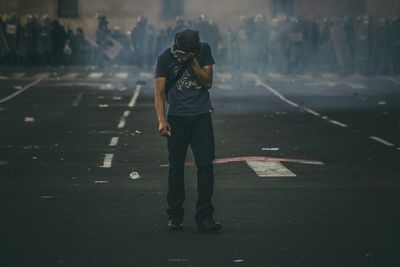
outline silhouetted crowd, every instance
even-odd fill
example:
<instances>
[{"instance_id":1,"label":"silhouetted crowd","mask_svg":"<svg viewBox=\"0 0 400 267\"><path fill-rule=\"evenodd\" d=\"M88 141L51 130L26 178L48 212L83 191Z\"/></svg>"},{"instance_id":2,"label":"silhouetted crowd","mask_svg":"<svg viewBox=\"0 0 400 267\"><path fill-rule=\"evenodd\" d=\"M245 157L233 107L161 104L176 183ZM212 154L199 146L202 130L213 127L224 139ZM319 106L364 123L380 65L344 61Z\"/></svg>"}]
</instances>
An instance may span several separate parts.
<instances>
[{"instance_id":1,"label":"silhouetted crowd","mask_svg":"<svg viewBox=\"0 0 400 267\"><path fill-rule=\"evenodd\" d=\"M202 15L192 20L186 20L182 17L178 17L174 26L157 30L146 17L140 16L131 31L123 31L118 27L110 28L107 16L100 14L97 18L98 25L93 40L86 36L82 28L78 28L74 31L61 25L59 21L45 16L41 18L31 15L26 17L26 22L22 23L18 15L7 15L0 18L0 65L21 66L97 65L104 68L112 64L129 65L136 65L143 68L152 68L158 54L164 49L172 44L174 34L181 29L189 27L199 29L202 40L210 44L216 59L219 64L261 72L277 72L285 74L323 71L344 74L356 73L365 75L386 74L400 74L400 18L376 18L366 15L355 18L343 17L328 17L319 22L314 18L278 16L269 21L262 15L240 17L239 26L234 28L229 26L223 29L214 21Z\"/></svg>"}]
</instances>

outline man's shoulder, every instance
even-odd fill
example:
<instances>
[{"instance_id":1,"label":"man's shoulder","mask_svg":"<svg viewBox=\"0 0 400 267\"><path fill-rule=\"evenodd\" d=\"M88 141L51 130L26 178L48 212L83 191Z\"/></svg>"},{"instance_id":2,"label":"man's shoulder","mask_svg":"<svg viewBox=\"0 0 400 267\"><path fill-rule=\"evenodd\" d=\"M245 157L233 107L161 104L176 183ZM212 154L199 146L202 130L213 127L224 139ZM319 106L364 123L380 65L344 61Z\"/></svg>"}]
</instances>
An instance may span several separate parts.
<instances>
[{"instance_id":1,"label":"man's shoulder","mask_svg":"<svg viewBox=\"0 0 400 267\"><path fill-rule=\"evenodd\" d=\"M159 54L159 58L162 59L166 59L166 60L172 57L173 57L171 50L171 48L169 47L167 48L166 48Z\"/></svg>"}]
</instances>

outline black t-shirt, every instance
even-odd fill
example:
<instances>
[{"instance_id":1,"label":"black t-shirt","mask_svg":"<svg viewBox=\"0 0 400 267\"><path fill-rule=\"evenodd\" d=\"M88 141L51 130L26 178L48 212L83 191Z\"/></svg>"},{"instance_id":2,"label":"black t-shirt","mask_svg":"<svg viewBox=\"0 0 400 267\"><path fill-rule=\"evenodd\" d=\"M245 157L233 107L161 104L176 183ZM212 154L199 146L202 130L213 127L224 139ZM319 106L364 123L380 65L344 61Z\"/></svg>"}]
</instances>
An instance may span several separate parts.
<instances>
[{"instance_id":1,"label":"black t-shirt","mask_svg":"<svg viewBox=\"0 0 400 267\"><path fill-rule=\"evenodd\" d=\"M190 116L213 112L213 111L208 90L203 87L197 79L190 65L188 63L187 66L181 77L170 89L168 95L168 101L169 105L168 112L169 115ZM172 47L165 49L158 58L157 61L155 76L156 78L165 77L169 80L170 79L178 74L180 68L184 63L176 56ZM215 64L214 58L213 58L210 46L206 43L202 43L201 50L197 59L201 67Z\"/></svg>"}]
</instances>

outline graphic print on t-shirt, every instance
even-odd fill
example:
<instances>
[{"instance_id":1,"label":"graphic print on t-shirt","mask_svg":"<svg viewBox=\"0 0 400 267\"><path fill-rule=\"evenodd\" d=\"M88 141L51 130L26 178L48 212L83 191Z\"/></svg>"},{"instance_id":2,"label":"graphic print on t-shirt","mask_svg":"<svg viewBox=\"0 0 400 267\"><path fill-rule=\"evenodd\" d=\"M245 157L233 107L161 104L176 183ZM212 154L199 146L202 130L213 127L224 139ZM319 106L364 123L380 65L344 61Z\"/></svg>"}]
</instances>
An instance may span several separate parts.
<instances>
[{"instance_id":1,"label":"graphic print on t-shirt","mask_svg":"<svg viewBox=\"0 0 400 267\"><path fill-rule=\"evenodd\" d=\"M193 77L194 75L190 73L188 69L186 69L181 78L177 81L176 86L177 90L180 91L182 91L191 88L200 90L202 87L201 85L195 77Z\"/></svg>"}]
</instances>

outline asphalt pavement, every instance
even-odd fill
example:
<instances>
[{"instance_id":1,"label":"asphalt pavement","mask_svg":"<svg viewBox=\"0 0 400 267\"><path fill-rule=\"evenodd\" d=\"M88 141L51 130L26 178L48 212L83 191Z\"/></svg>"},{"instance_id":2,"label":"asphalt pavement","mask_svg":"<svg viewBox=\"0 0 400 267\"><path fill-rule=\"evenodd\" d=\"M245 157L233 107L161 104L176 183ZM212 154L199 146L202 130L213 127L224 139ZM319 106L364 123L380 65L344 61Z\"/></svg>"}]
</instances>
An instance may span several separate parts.
<instances>
[{"instance_id":1,"label":"asphalt pavement","mask_svg":"<svg viewBox=\"0 0 400 267\"><path fill-rule=\"evenodd\" d=\"M53 68L0 68L0 140L1 266L333 266L400 266L400 212L400 76L341 76L325 73L286 76L275 73L253 73L243 70L216 67L214 83L211 94L215 110L213 117L216 139L215 184L215 218L225 226L220 234L196 233L194 214L196 199L196 168L192 166L193 156L187 156L186 178L185 229L179 232L168 231L166 214L167 164L166 139L159 135L154 106L154 83L151 70L143 70L133 67L114 66L108 69L85 67Z\"/></svg>"}]
</instances>

